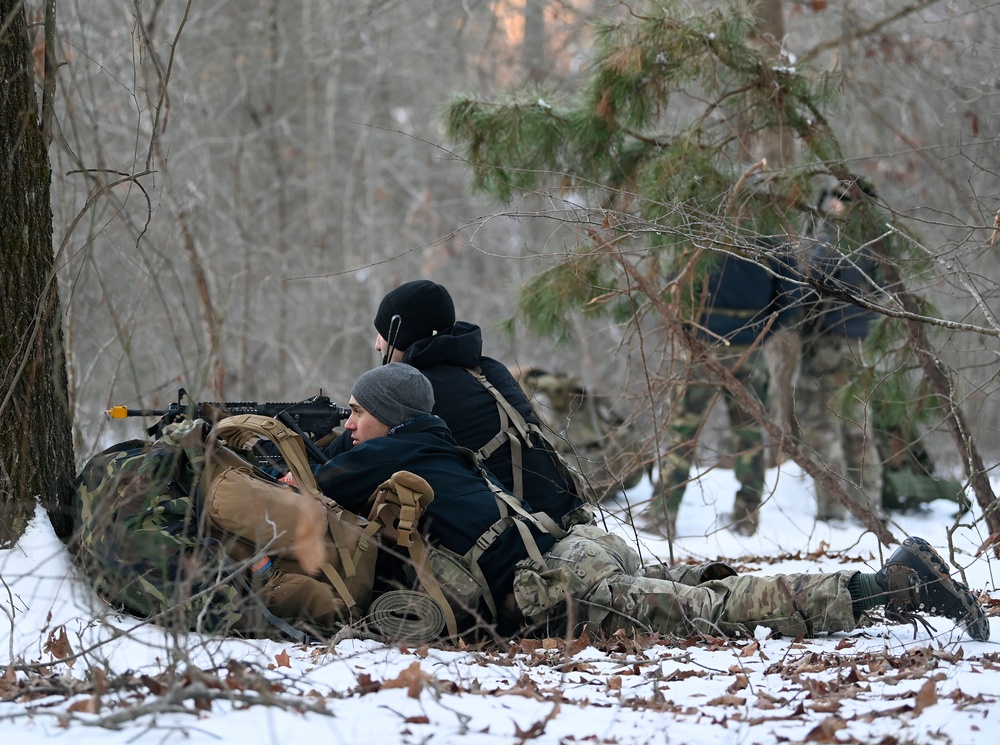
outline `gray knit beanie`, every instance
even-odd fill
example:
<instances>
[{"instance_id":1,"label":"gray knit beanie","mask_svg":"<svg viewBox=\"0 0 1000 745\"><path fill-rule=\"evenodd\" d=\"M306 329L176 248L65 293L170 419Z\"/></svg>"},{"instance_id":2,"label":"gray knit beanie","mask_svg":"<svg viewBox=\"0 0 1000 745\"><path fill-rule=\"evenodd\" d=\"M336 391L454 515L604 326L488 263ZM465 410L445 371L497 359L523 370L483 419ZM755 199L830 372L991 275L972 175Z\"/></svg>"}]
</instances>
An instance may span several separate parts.
<instances>
[{"instance_id":1,"label":"gray knit beanie","mask_svg":"<svg viewBox=\"0 0 1000 745\"><path fill-rule=\"evenodd\" d=\"M405 363L393 362L366 372L358 378L352 390L351 394L358 403L380 422L388 426L393 427L417 416L431 413L434 405L434 393L430 381L415 368Z\"/></svg>"}]
</instances>

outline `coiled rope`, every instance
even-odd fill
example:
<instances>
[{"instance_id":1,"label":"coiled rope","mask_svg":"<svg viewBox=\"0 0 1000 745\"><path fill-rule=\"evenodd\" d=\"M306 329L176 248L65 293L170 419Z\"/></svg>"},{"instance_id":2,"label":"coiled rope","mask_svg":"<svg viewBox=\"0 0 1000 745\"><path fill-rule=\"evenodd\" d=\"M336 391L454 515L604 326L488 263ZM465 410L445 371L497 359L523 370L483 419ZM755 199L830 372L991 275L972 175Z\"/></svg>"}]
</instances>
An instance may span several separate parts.
<instances>
[{"instance_id":1,"label":"coiled rope","mask_svg":"<svg viewBox=\"0 0 1000 745\"><path fill-rule=\"evenodd\" d=\"M428 643L440 637L445 625L445 616L439 604L429 594L408 590L392 590L381 595L370 605L370 616L372 622L387 641L408 643L418 645Z\"/></svg>"}]
</instances>

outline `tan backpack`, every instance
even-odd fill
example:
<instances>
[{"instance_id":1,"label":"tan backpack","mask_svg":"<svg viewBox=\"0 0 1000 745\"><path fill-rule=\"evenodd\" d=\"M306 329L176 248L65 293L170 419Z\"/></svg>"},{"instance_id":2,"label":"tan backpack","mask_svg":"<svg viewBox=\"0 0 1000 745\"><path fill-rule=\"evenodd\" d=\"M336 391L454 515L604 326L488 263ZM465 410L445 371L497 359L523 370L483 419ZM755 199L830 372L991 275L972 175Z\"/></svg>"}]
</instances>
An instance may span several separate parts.
<instances>
[{"instance_id":1,"label":"tan backpack","mask_svg":"<svg viewBox=\"0 0 1000 745\"><path fill-rule=\"evenodd\" d=\"M304 446L300 437L275 419L256 415L241 415L220 420L210 431L201 481L202 519L207 523L205 532L217 539L230 557L258 568L272 564L259 588L254 588L268 610L283 619L321 632L364 619L371 599L378 548L376 534L382 526L351 513L320 492L306 458ZM295 479L295 488L266 479L238 454L218 444L220 440L239 448L252 438L266 438L275 444Z\"/></svg>"}]
</instances>

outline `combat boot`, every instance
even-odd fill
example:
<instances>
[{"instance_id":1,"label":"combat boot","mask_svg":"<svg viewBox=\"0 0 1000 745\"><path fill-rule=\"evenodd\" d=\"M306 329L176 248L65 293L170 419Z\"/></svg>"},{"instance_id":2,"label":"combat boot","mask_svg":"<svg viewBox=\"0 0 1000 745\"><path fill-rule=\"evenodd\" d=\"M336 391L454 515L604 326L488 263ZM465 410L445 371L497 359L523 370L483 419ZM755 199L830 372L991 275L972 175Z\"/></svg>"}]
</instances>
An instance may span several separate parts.
<instances>
[{"instance_id":1,"label":"combat boot","mask_svg":"<svg viewBox=\"0 0 1000 745\"><path fill-rule=\"evenodd\" d=\"M730 529L741 535L748 536L754 535L758 530L760 501L759 497L750 496L746 491L741 489L736 496L730 522Z\"/></svg>"},{"instance_id":2,"label":"combat boot","mask_svg":"<svg viewBox=\"0 0 1000 745\"><path fill-rule=\"evenodd\" d=\"M915 613L920 611L954 620L975 640L986 641L990 638L989 620L967 586L951 577L945 562L927 541L918 537L907 537L876 575L876 581L886 592L885 614L890 620L910 622L915 626L918 620L929 628L928 624Z\"/></svg>"}]
</instances>

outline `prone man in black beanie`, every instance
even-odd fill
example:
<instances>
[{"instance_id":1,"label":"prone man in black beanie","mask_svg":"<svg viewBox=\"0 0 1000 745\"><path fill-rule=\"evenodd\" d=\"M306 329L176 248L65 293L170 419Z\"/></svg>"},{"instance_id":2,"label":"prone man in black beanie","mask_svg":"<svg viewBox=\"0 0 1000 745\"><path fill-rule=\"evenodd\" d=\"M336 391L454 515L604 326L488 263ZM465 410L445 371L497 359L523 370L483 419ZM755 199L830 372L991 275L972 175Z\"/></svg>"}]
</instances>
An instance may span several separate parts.
<instances>
[{"instance_id":1,"label":"prone man in black beanie","mask_svg":"<svg viewBox=\"0 0 1000 745\"><path fill-rule=\"evenodd\" d=\"M373 323L378 333L375 345L384 362L402 361L418 369L430 380L435 396L433 413L445 421L458 444L475 452L493 442L498 443L485 459L485 464L507 490L559 522L565 514L580 505L579 489L561 468L552 449L535 434L526 439L513 428L501 435L501 420L496 398L470 371L478 372L529 424L539 426L539 422L521 388L505 365L482 354L482 331L478 325L456 320L454 303L446 287L428 280L416 280L403 284L386 294L380 303ZM517 457L511 449L510 437L518 439Z\"/></svg>"}]
</instances>

